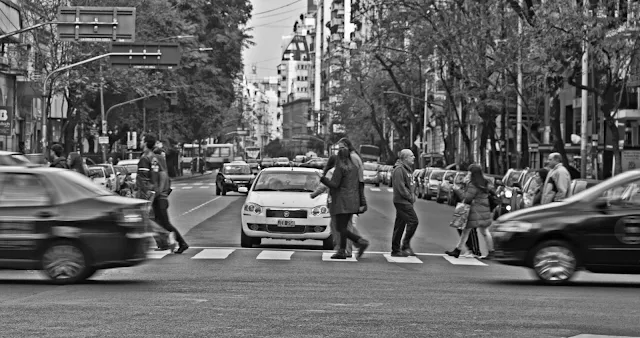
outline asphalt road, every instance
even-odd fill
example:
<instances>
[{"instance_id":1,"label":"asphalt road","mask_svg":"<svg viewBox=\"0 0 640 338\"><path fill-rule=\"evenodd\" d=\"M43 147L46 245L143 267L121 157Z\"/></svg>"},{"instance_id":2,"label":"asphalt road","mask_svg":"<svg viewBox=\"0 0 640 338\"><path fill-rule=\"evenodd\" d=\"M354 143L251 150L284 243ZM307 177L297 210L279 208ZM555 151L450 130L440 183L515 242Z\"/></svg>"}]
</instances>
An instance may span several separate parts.
<instances>
[{"instance_id":1,"label":"asphalt road","mask_svg":"<svg viewBox=\"0 0 640 338\"><path fill-rule=\"evenodd\" d=\"M242 249L239 245L239 212L244 195L215 196L212 175L175 182L171 200L172 219L193 247L182 255L151 253L155 258L138 267L105 271L83 284L70 286L50 286L35 272L0 271L0 337L103 337L107 336L126 337L184 336L189 337L552 337L570 337L589 334L598 335L640 336L640 276L581 274L570 286L548 287L538 284L526 270L472 259L449 260L442 256L443 251L456 245L457 233L447 226L453 208L427 201L418 201L416 207L421 224L412 244L419 257L405 262L390 262L388 257L394 213L390 192L384 186L378 191L366 190L370 210L359 219L358 230L373 243L368 253L358 261L324 261L320 242L265 241L258 248Z\"/></svg>"}]
</instances>

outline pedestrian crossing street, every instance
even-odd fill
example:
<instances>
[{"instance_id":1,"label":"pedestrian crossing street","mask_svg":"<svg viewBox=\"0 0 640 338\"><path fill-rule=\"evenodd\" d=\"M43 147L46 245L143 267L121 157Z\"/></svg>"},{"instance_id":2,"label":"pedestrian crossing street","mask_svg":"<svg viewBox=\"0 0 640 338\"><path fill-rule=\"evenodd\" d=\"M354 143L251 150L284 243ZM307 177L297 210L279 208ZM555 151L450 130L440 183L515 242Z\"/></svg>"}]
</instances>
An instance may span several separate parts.
<instances>
[{"instance_id":1,"label":"pedestrian crossing street","mask_svg":"<svg viewBox=\"0 0 640 338\"><path fill-rule=\"evenodd\" d=\"M215 188L216 182L199 182L197 183L175 183L171 185L176 189L189 190L196 189L211 189ZM393 188L381 187L367 187L369 191L376 192L393 192Z\"/></svg>"},{"instance_id":2,"label":"pedestrian crossing street","mask_svg":"<svg viewBox=\"0 0 640 338\"><path fill-rule=\"evenodd\" d=\"M277 261L310 260L329 262L346 263L358 261L355 255L355 250L353 257L342 260L338 260L330 259L334 252L307 250L268 250L236 248L216 248L192 247L181 255L193 260L224 260L232 258L242 252L243 257L251 257L258 261ZM431 260L440 260L440 262L447 262L452 265L480 266L485 267L489 265L478 259L469 257L454 258L443 254L423 253L417 253L417 256L409 257L393 257L387 252L373 252L367 251L361 260L375 260L383 257L385 262L397 264L420 264L427 263ZM165 251L148 251L148 258L152 260L160 260L172 254L169 250ZM248 256L243 254L248 253Z\"/></svg>"}]
</instances>

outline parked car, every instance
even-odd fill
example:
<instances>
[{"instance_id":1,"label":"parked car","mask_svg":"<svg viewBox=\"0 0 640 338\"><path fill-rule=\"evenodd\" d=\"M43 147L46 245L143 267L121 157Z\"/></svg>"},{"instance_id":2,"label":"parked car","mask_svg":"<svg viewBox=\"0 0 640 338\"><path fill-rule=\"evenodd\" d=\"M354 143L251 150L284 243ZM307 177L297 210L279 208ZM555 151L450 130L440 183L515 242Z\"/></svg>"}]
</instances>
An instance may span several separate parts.
<instances>
[{"instance_id":1,"label":"parked car","mask_svg":"<svg viewBox=\"0 0 640 338\"><path fill-rule=\"evenodd\" d=\"M261 167L264 168L268 168L274 166L274 162L275 163L273 159L269 157L264 157L260 162Z\"/></svg>"},{"instance_id":2,"label":"parked car","mask_svg":"<svg viewBox=\"0 0 640 338\"><path fill-rule=\"evenodd\" d=\"M248 193L250 187L255 177L247 163L236 161L237 162L225 163L222 168L218 173L216 177L216 195L225 195L230 191L244 193Z\"/></svg>"},{"instance_id":3,"label":"parked car","mask_svg":"<svg viewBox=\"0 0 640 338\"><path fill-rule=\"evenodd\" d=\"M385 181L386 179L386 184L390 187L394 186L393 185L392 178L393 166L389 165L386 169L384 173Z\"/></svg>"},{"instance_id":4,"label":"parked car","mask_svg":"<svg viewBox=\"0 0 640 338\"><path fill-rule=\"evenodd\" d=\"M420 174L418 178L418 182L417 185L418 189L418 193L417 197L420 198L425 198L426 190L426 186L425 181L428 176L434 168L430 167L426 167Z\"/></svg>"},{"instance_id":5,"label":"parked car","mask_svg":"<svg viewBox=\"0 0 640 338\"><path fill-rule=\"evenodd\" d=\"M126 160L122 160L118 161L117 165L125 167L127 171L133 180L135 181L137 176L138 165L139 159L128 159Z\"/></svg>"},{"instance_id":6,"label":"parked car","mask_svg":"<svg viewBox=\"0 0 640 338\"><path fill-rule=\"evenodd\" d=\"M432 197L436 197L440 188L440 185L445 174L446 170L442 169L434 169L430 174L427 180L426 187L426 199L430 201Z\"/></svg>"},{"instance_id":7,"label":"parked car","mask_svg":"<svg viewBox=\"0 0 640 338\"><path fill-rule=\"evenodd\" d=\"M495 244L494 261L505 264L530 268L542 282L549 284L562 284L567 282L580 270L586 270L594 273L631 274L640 274L640 174L640 170L631 170L615 176L567 198L562 201L520 210L504 215L497 219L490 228Z\"/></svg>"},{"instance_id":8,"label":"parked car","mask_svg":"<svg viewBox=\"0 0 640 338\"><path fill-rule=\"evenodd\" d=\"M146 252L152 237L147 233L149 201L122 197L95 184L85 176L70 170L41 167L32 168L7 166L0 169L0 234L4 234L0 248L0 269L23 270L43 270L45 275L55 284L70 284L90 278L97 270L133 266L146 261Z\"/></svg>"},{"instance_id":9,"label":"parked car","mask_svg":"<svg viewBox=\"0 0 640 338\"><path fill-rule=\"evenodd\" d=\"M241 212L241 226L240 241L242 247L250 247L260 244L263 238L294 240L322 240L323 249L330 250L334 247L330 226L330 216L327 206L327 194L322 194L314 199L309 196L316 189L319 183L318 169L294 167L291 168L268 168L261 171L249 192Z\"/></svg>"},{"instance_id":10,"label":"parked car","mask_svg":"<svg viewBox=\"0 0 640 338\"><path fill-rule=\"evenodd\" d=\"M443 203L449 199L452 188L454 183L454 179L457 174L457 170L447 170L444 175L437 191L436 198L436 203Z\"/></svg>"},{"instance_id":11,"label":"parked car","mask_svg":"<svg viewBox=\"0 0 640 338\"><path fill-rule=\"evenodd\" d=\"M602 182L601 180L589 179L574 179L571 183L569 190L567 193L567 196L571 196L590 188Z\"/></svg>"}]
</instances>

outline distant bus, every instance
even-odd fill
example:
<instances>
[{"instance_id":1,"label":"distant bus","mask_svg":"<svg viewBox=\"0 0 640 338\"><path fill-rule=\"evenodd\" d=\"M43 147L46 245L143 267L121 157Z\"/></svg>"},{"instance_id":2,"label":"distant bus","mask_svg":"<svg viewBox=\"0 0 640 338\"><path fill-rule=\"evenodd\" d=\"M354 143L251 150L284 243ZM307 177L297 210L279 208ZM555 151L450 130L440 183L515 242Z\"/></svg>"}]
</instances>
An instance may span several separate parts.
<instances>
[{"instance_id":1,"label":"distant bus","mask_svg":"<svg viewBox=\"0 0 640 338\"><path fill-rule=\"evenodd\" d=\"M364 162L373 162L378 163L380 160L381 152L379 147L374 145L360 145L359 150L359 152Z\"/></svg>"},{"instance_id":2,"label":"distant bus","mask_svg":"<svg viewBox=\"0 0 640 338\"><path fill-rule=\"evenodd\" d=\"M246 160L251 159L260 160L261 158L261 147L257 146L246 146L245 149Z\"/></svg>"},{"instance_id":3,"label":"distant bus","mask_svg":"<svg viewBox=\"0 0 640 338\"><path fill-rule=\"evenodd\" d=\"M221 169L224 163L229 163L233 161L235 156L234 145L228 143L226 144L208 144L205 146L205 157L207 170Z\"/></svg>"},{"instance_id":4,"label":"distant bus","mask_svg":"<svg viewBox=\"0 0 640 338\"><path fill-rule=\"evenodd\" d=\"M181 169L190 169L191 167L191 163L194 157L198 157L197 156L199 152L199 145L197 144L183 144L181 149L182 153L182 159L180 165Z\"/></svg>"}]
</instances>

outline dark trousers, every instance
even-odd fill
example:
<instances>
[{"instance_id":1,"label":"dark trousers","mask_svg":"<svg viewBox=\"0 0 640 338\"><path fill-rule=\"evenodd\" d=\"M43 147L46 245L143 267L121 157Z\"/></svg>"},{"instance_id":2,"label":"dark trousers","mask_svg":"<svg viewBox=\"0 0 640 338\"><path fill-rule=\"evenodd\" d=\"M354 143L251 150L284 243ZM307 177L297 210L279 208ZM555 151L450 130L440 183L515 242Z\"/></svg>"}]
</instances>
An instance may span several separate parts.
<instances>
[{"instance_id":1,"label":"dark trousers","mask_svg":"<svg viewBox=\"0 0 640 338\"><path fill-rule=\"evenodd\" d=\"M156 198L153 203L152 207L154 212L156 222L167 231L170 233L173 232L176 239L179 245L183 245L187 243L179 232L171 223L169 218L168 211L169 203L167 199L161 198Z\"/></svg>"},{"instance_id":2,"label":"dark trousers","mask_svg":"<svg viewBox=\"0 0 640 338\"><path fill-rule=\"evenodd\" d=\"M349 232L348 226L354 214L338 214L334 215L336 223L336 229L340 232L339 251L344 252L346 248L347 239L351 240L352 242L356 244L360 241L361 237L350 231Z\"/></svg>"},{"instance_id":3,"label":"dark trousers","mask_svg":"<svg viewBox=\"0 0 640 338\"><path fill-rule=\"evenodd\" d=\"M416 231L419 221L412 204L394 203L396 210L396 216L392 238L392 252L399 252L402 250L410 248L410 242ZM400 245L402 240L402 246Z\"/></svg>"},{"instance_id":4,"label":"dark trousers","mask_svg":"<svg viewBox=\"0 0 640 338\"><path fill-rule=\"evenodd\" d=\"M478 231L474 228L473 230L472 228L466 243L467 248L475 255L480 256L481 254L478 237L477 232ZM459 235L463 234L461 229L456 230L458 231Z\"/></svg>"}]
</instances>

